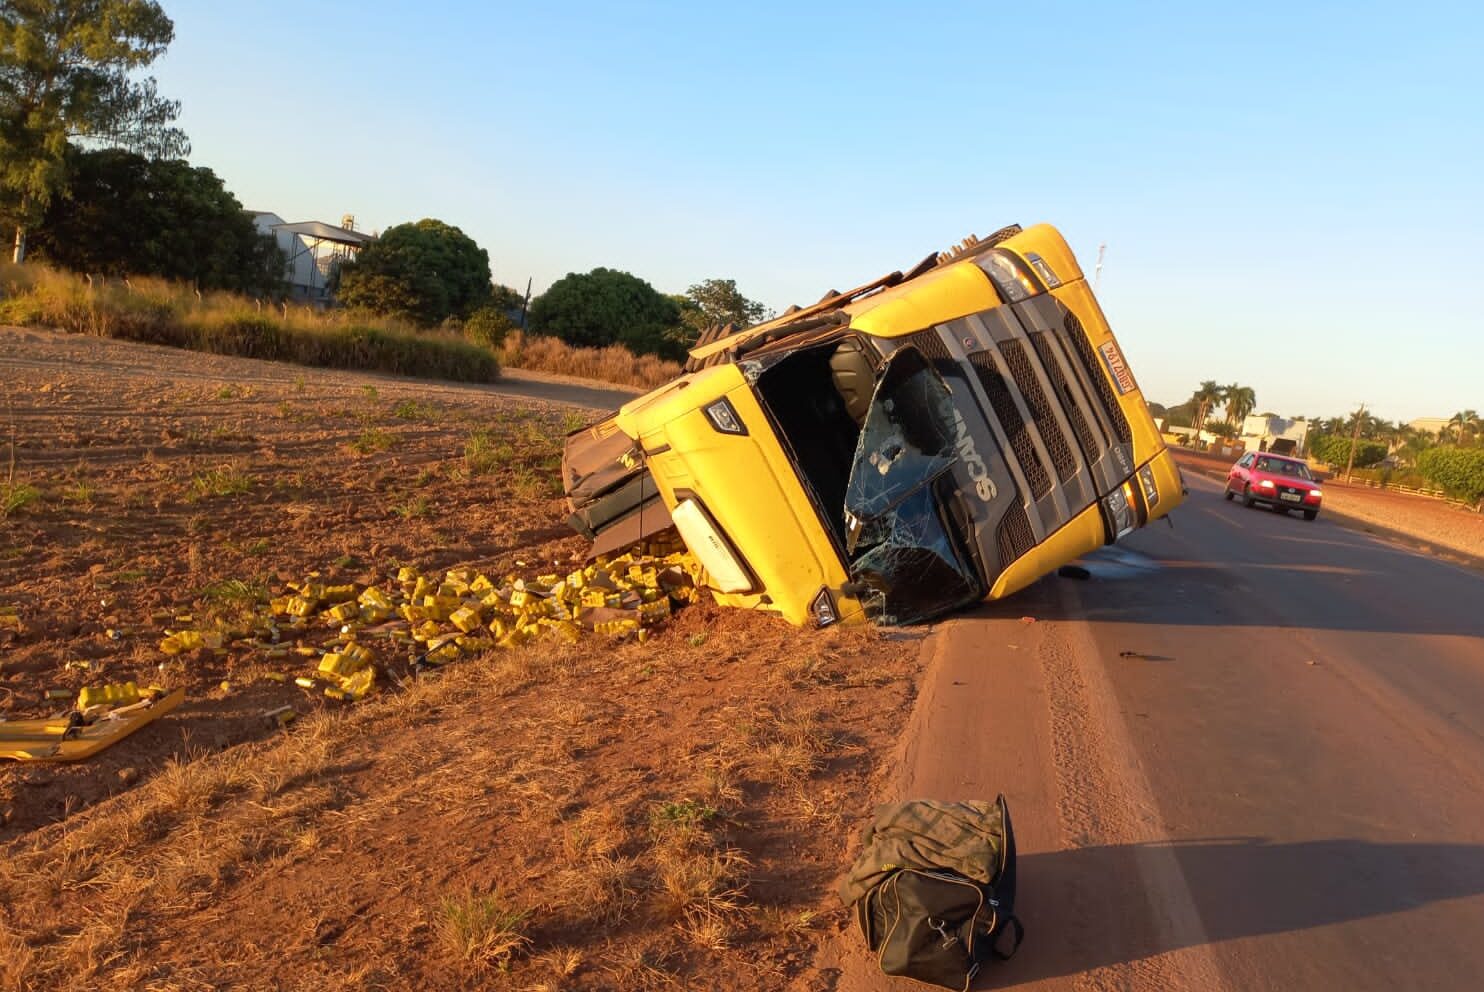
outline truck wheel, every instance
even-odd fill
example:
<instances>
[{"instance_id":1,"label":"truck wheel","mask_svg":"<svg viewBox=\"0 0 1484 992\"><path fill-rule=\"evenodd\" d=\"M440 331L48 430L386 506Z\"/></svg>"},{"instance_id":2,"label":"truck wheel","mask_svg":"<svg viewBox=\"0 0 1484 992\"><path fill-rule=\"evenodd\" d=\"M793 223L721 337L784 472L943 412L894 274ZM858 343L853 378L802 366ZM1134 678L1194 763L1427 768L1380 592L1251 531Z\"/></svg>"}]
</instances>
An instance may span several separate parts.
<instances>
[{"instance_id":1,"label":"truck wheel","mask_svg":"<svg viewBox=\"0 0 1484 992\"><path fill-rule=\"evenodd\" d=\"M1316 519L1318 514L1318 510L1305 510L1303 512L1304 518L1308 521L1312 521Z\"/></svg>"},{"instance_id":2,"label":"truck wheel","mask_svg":"<svg viewBox=\"0 0 1484 992\"><path fill-rule=\"evenodd\" d=\"M1243 505L1249 508L1254 507L1256 502L1252 494L1250 483L1244 486L1243 497Z\"/></svg>"}]
</instances>

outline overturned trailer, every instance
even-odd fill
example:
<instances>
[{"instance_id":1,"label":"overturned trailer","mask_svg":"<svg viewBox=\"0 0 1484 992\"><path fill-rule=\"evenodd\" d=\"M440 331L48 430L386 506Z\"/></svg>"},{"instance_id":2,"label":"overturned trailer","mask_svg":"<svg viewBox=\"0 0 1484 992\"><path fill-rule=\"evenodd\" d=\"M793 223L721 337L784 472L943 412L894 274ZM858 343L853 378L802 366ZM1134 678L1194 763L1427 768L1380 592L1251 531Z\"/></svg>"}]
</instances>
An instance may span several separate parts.
<instances>
[{"instance_id":1,"label":"overturned trailer","mask_svg":"<svg viewBox=\"0 0 1484 992\"><path fill-rule=\"evenodd\" d=\"M862 620L908 624L984 599L1007 597L1060 565L1168 513L1184 496L1182 481L1090 288L1063 237L1049 225L1012 226L886 277L747 329L714 329L692 349L684 374L568 439L563 472L574 527L593 540L593 554L617 551L673 526L707 571L709 585L722 604L774 611L796 624Z\"/></svg>"}]
</instances>

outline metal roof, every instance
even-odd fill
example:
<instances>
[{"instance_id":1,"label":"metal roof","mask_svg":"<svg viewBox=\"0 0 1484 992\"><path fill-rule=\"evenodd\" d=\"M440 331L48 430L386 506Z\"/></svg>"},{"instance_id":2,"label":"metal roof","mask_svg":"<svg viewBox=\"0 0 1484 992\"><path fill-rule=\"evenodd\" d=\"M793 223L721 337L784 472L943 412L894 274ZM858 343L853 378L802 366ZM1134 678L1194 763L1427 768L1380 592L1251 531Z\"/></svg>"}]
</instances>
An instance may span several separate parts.
<instances>
[{"instance_id":1,"label":"metal roof","mask_svg":"<svg viewBox=\"0 0 1484 992\"><path fill-rule=\"evenodd\" d=\"M376 240L374 236L366 233L354 231L317 221L302 222L274 225L273 230L286 232L318 240L359 247Z\"/></svg>"}]
</instances>

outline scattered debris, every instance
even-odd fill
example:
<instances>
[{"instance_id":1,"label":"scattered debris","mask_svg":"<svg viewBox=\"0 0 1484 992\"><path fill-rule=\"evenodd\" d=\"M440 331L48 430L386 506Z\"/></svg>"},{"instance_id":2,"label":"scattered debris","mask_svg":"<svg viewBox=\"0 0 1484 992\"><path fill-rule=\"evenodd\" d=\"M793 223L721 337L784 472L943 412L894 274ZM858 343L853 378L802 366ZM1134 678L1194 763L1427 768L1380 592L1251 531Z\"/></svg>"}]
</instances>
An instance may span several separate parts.
<instances>
[{"instance_id":1,"label":"scattered debris","mask_svg":"<svg viewBox=\"0 0 1484 992\"><path fill-rule=\"evenodd\" d=\"M1123 658L1158 662L1161 661L1170 661L1175 660L1170 657L1151 654L1129 650L1119 651L1119 657Z\"/></svg>"},{"instance_id":2,"label":"scattered debris","mask_svg":"<svg viewBox=\"0 0 1484 992\"><path fill-rule=\"evenodd\" d=\"M171 691L153 686L140 690L132 682L118 685L86 688L80 693L76 709L63 716L49 719L0 722L0 758L25 761L76 761L90 757L176 708L184 700L184 690Z\"/></svg>"},{"instance_id":3,"label":"scattered debris","mask_svg":"<svg viewBox=\"0 0 1484 992\"><path fill-rule=\"evenodd\" d=\"M1036 618L1032 616L1022 616L1019 621L1024 624L1032 624L1037 622Z\"/></svg>"},{"instance_id":4,"label":"scattered debris","mask_svg":"<svg viewBox=\"0 0 1484 992\"><path fill-rule=\"evenodd\" d=\"M292 706L286 705L268 711L263 714L264 718L270 723L279 727L284 726L296 719L297 713Z\"/></svg>"}]
</instances>

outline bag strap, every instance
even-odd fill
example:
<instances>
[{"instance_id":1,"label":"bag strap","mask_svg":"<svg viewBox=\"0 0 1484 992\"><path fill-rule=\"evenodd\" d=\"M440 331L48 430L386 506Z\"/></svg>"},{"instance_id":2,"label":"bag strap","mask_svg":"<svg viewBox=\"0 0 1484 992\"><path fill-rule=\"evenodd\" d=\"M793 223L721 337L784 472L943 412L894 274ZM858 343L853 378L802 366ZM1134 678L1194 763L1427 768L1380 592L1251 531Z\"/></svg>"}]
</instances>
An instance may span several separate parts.
<instances>
[{"instance_id":1,"label":"bag strap","mask_svg":"<svg viewBox=\"0 0 1484 992\"><path fill-rule=\"evenodd\" d=\"M991 950L995 957L1002 961L1010 959L1016 952L1024 937L1024 929L1022 924L1016 916L1012 914L1005 918L1004 925L999 930L990 946ZM1008 952L1002 952L999 947L999 939L1006 931L1013 927L1014 933L1014 941Z\"/></svg>"}]
</instances>

